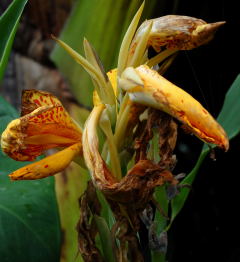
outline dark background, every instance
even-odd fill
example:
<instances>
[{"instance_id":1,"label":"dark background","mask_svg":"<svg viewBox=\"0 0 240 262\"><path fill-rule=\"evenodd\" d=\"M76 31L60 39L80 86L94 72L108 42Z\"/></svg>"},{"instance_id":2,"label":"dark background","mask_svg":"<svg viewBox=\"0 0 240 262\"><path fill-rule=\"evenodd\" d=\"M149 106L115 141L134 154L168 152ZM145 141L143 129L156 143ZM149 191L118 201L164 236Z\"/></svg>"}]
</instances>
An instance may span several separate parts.
<instances>
[{"instance_id":1,"label":"dark background","mask_svg":"<svg viewBox=\"0 0 240 262\"><path fill-rule=\"evenodd\" d=\"M238 164L240 156L240 135L230 142L230 151L226 153L216 149L216 161L207 158L200 170L185 206L175 221L169 233L169 244L168 258L170 262L186 261L220 261L233 262L240 261L240 242L239 238L240 228L239 224L240 218L238 210L239 204L239 173ZM240 71L239 56L240 15L237 6L239 1L209 0L177 0L159 0L152 17L157 17L169 14L187 15L197 17L209 22L226 21L225 25L219 29L213 41L207 45L194 50L180 53L166 75L168 79L183 88L198 100L216 117L221 109L226 92ZM58 1L65 3L64 8L59 11L55 5L44 7L43 11L37 7L44 6L45 1L36 1L30 1L21 24L20 29L28 27L26 34L18 34L23 42L29 42L37 27L41 28L42 40L46 39L50 29L57 35L69 12L70 8L66 1ZM177 150L178 162L175 173L188 172L192 169L202 148L202 142L192 136L186 135L180 129ZM34 59L50 67L54 67L45 55L49 53L45 46L40 54L35 54ZM14 48L14 52L26 53L27 48L23 48L16 42ZM4 9L10 1L5 0L0 3L0 11ZM61 16L55 15L60 11ZM41 12L42 17L38 17Z\"/></svg>"},{"instance_id":2,"label":"dark background","mask_svg":"<svg viewBox=\"0 0 240 262\"><path fill-rule=\"evenodd\" d=\"M239 237L240 229L239 224L240 218L238 210L239 204L239 170L238 166L240 153L240 137L238 136L230 142L230 151L226 153L216 149L216 161L207 158L200 170L185 206L175 221L170 231L169 241L172 248L168 253L169 261L229 261L233 262L240 261L240 241ZM164 14L172 13L197 17L209 22L226 21L225 25L216 32L214 40L207 45L191 51L181 53L169 70L166 77L189 92L198 100L216 117L221 109L226 92L240 71L239 60L239 38L240 18L237 6L238 1L186 1L166 1ZM175 172L188 172L192 169L202 147L202 143L194 137L188 136L180 132L177 151L178 163Z\"/></svg>"}]
</instances>

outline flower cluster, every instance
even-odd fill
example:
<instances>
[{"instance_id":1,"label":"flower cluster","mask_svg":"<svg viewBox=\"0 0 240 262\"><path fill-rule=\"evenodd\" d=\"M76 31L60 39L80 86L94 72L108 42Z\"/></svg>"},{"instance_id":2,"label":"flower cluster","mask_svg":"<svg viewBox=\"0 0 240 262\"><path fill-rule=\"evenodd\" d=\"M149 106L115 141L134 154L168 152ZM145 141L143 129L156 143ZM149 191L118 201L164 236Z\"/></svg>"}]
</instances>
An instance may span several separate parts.
<instances>
[{"instance_id":1,"label":"flower cluster","mask_svg":"<svg viewBox=\"0 0 240 262\"><path fill-rule=\"evenodd\" d=\"M11 122L1 136L1 145L4 152L14 159L20 161L31 161L49 149L54 148L62 149L54 154L32 164L26 166L10 174L11 179L15 180L24 179L38 179L53 175L67 167L70 162L77 156L83 158L95 185L107 194L119 192L124 189L126 193L128 187L134 187L134 179L133 174L143 175L159 171L161 179L152 186L153 187L167 181L176 182L165 166L157 168L157 164L148 157L147 148L144 157L136 157L138 148L136 145L142 131L141 127L151 115L151 108L165 113L172 118L181 123L193 134L205 142L214 144L227 151L229 146L228 139L224 130L203 106L189 94L166 79L162 75L171 64L178 51L195 48L210 41L218 27L225 22L208 24L202 20L185 16L170 15L145 21L136 31L143 7L141 6L134 18L124 38L120 49L117 68L106 73L97 54L86 38L83 43L85 52L85 58L76 52L64 42L53 37L91 76L95 89L93 96L93 102L94 106L86 122L83 131L68 114L58 99L49 93L32 90L24 90L22 101L22 117ZM100 150L98 132L99 127L106 138ZM148 50L151 45L157 53L153 58L148 58ZM135 164L129 164L135 157ZM125 155L131 151L130 157ZM122 166L129 167L128 171ZM149 143L150 138L144 143Z\"/></svg>"}]
</instances>

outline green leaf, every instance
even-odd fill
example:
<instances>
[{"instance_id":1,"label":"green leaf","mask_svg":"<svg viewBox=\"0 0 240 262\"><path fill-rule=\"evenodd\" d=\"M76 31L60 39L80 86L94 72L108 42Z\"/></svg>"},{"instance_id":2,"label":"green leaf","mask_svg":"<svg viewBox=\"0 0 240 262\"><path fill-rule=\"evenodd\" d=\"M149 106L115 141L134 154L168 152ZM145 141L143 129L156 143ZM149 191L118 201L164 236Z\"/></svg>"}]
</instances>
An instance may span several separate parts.
<instances>
[{"instance_id":1,"label":"green leaf","mask_svg":"<svg viewBox=\"0 0 240 262\"><path fill-rule=\"evenodd\" d=\"M154 220L155 226L156 224L156 230L155 232L157 236L158 238L162 232L166 230L168 219L166 216L168 216L168 208L169 202L167 198L166 188L164 186L160 186L156 188L154 193L154 197L157 201L159 204L159 208L161 208L161 211L157 209L156 210ZM165 260L165 256L166 254L155 250L151 250L151 256L152 262L164 262Z\"/></svg>"},{"instance_id":2,"label":"green leaf","mask_svg":"<svg viewBox=\"0 0 240 262\"><path fill-rule=\"evenodd\" d=\"M17 181L13 182L9 180L8 174L17 169L27 164L26 162L18 162L11 159L5 155L0 150L0 243L0 252L1 262L17 262L21 261L32 262L50 262L59 261L60 245L60 226L58 213L58 209L55 196L54 185L54 178L50 177L45 179L33 181ZM0 134L4 130L9 121L19 116L17 112L0 96Z\"/></svg>"},{"instance_id":3,"label":"green leaf","mask_svg":"<svg viewBox=\"0 0 240 262\"><path fill-rule=\"evenodd\" d=\"M80 215L79 200L81 196L84 192L87 186L87 182L89 178L88 172L75 163L71 163L70 166L60 173L55 176L55 186L61 223L61 230L64 236L62 240L61 251L61 262L72 262L70 261L79 262L84 261L78 251L78 233L76 229L76 226L79 220Z\"/></svg>"},{"instance_id":4,"label":"green leaf","mask_svg":"<svg viewBox=\"0 0 240 262\"><path fill-rule=\"evenodd\" d=\"M168 212L168 201L165 187L163 186L159 186L161 187L157 187L155 190L154 196L158 203L159 203L159 207L161 208L161 213L157 208L156 211L154 221L155 222L157 227L156 230L157 235L160 235L164 230L166 228L168 219L167 220Z\"/></svg>"},{"instance_id":5,"label":"green leaf","mask_svg":"<svg viewBox=\"0 0 240 262\"><path fill-rule=\"evenodd\" d=\"M170 225L183 207L188 196L190 191L190 188L184 187L186 188L182 188L180 192L171 202L172 213L171 216L171 220ZM202 163L205 158L208 154L209 150L207 149L202 151L196 164L193 169L180 184L183 185L191 185L193 182Z\"/></svg>"},{"instance_id":6,"label":"green leaf","mask_svg":"<svg viewBox=\"0 0 240 262\"><path fill-rule=\"evenodd\" d=\"M9 55L12 45L17 28L19 21L25 5L27 2L27 0L14 0L5 12L0 18L0 30L1 34L0 43L0 79L2 79L3 75L8 59Z\"/></svg>"},{"instance_id":7,"label":"green leaf","mask_svg":"<svg viewBox=\"0 0 240 262\"><path fill-rule=\"evenodd\" d=\"M107 224L104 218L100 216L94 215L93 217L98 229L99 234L101 242L101 246L103 251L104 259L105 257L104 261L112 262L116 262L115 256L113 250L113 240L111 236L111 233Z\"/></svg>"},{"instance_id":8,"label":"green leaf","mask_svg":"<svg viewBox=\"0 0 240 262\"><path fill-rule=\"evenodd\" d=\"M228 91L225 98L224 102L223 107L217 119L218 121L222 126L225 130L229 138L230 139L234 138L240 131L240 119L239 115L240 109L240 99L239 101L240 93L240 74L239 74Z\"/></svg>"},{"instance_id":9,"label":"green leaf","mask_svg":"<svg viewBox=\"0 0 240 262\"><path fill-rule=\"evenodd\" d=\"M111 229L113 225L114 225L116 221L113 214L111 209L103 193L99 190L97 190L97 195L99 200L101 204L101 217L103 217L107 223L108 227Z\"/></svg>"},{"instance_id":10,"label":"green leaf","mask_svg":"<svg viewBox=\"0 0 240 262\"><path fill-rule=\"evenodd\" d=\"M224 103L221 111L217 119L222 126L225 130L229 138L229 140L236 136L240 131L240 119L239 115L240 109L240 99L239 101L240 93L240 75L238 75L236 79L228 91L225 97ZM171 205L172 209L171 224L175 218L180 211L183 207L186 200L189 194L190 190L189 188L182 188L180 193L172 200ZM210 149L205 145L203 148L198 160L194 168L193 169L180 184L183 185L192 185L193 182L202 163L205 158L209 152Z\"/></svg>"}]
</instances>

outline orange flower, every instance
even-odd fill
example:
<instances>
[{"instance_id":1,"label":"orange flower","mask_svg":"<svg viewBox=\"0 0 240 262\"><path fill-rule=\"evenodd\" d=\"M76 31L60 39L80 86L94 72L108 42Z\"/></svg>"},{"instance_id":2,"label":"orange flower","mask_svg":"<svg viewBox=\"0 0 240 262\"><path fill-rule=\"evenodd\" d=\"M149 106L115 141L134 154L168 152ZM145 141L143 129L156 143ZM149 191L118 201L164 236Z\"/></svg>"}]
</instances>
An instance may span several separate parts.
<instances>
[{"instance_id":1,"label":"orange flower","mask_svg":"<svg viewBox=\"0 0 240 262\"><path fill-rule=\"evenodd\" d=\"M58 99L49 93L33 90L27 90L23 92L22 101L22 117L11 122L9 124L3 133L1 139L2 150L13 159L20 161L32 161L46 150L59 147L67 147L67 148L57 153L42 160L22 168L10 174L11 179L15 180L22 179L36 179L45 177L56 173L65 168L77 154L82 154L82 146L81 141L82 133L80 128L68 114Z\"/></svg>"}]
</instances>

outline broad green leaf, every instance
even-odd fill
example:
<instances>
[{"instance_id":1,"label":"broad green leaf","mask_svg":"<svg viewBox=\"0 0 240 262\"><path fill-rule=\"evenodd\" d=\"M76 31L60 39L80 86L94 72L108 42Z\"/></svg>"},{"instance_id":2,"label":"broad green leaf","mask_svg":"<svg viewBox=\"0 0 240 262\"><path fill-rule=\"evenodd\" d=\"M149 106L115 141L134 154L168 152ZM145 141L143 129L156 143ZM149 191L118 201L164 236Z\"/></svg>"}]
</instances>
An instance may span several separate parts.
<instances>
[{"instance_id":1,"label":"broad green leaf","mask_svg":"<svg viewBox=\"0 0 240 262\"><path fill-rule=\"evenodd\" d=\"M17 169L27 164L26 162L18 162L13 160L6 156L0 150L0 243L0 252L1 262L17 262L21 261L32 262L50 262L59 261L60 247L60 226L57 206L54 189L54 178L52 177L36 181L17 181L13 182L9 180L8 174ZM10 121L18 116L17 112L0 96L0 135Z\"/></svg>"},{"instance_id":2,"label":"broad green leaf","mask_svg":"<svg viewBox=\"0 0 240 262\"><path fill-rule=\"evenodd\" d=\"M86 188L89 177L87 171L81 168L76 164L72 163L68 168L59 174L55 175L55 185L61 223L61 231L64 237L63 237L61 249L61 262L68 262L72 261L77 262L84 261L78 251L78 236L76 226L80 218L80 214L79 199L84 192Z\"/></svg>"},{"instance_id":3,"label":"broad green leaf","mask_svg":"<svg viewBox=\"0 0 240 262\"><path fill-rule=\"evenodd\" d=\"M61 248L61 262L78 262L83 261L82 257L78 250L78 234L76 228L78 222L81 214L80 213L79 200L82 195L87 187L87 182L90 178L87 170L82 168L75 163L71 163L70 166L60 173L55 175L55 186L56 194L60 216L61 226L61 231L63 235L62 243ZM89 113L89 111L74 104L70 104L68 107L68 111L73 118L83 128L84 123Z\"/></svg>"},{"instance_id":4,"label":"broad green leaf","mask_svg":"<svg viewBox=\"0 0 240 262\"><path fill-rule=\"evenodd\" d=\"M228 91L225 97L224 103L221 111L217 119L219 123L223 126L229 138L229 140L236 136L240 131L240 119L239 115L240 109L240 99L239 101L240 93L240 74L238 76ZM181 210L189 194L190 190L189 188L182 188L180 193L173 199L171 205L172 209L171 224L177 215ZM210 149L208 147L204 146L202 151L196 164L192 171L191 171L181 183L181 186L185 184L190 185L192 184L203 161L209 152Z\"/></svg>"},{"instance_id":5,"label":"broad green leaf","mask_svg":"<svg viewBox=\"0 0 240 262\"><path fill-rule=\"evenodd\" d=\"M116 66L120 44L124 34L142 1L143 0L134 0L130 1L126 0L121 0L117 1L111 0L77 0L70 16L59 38L65 42L82 55L84 54L82 42L85 36L96 50L107 72L108 71ZM93 86L90 78L86 72L60 47L56 45L51 55L52 59L60 70L66 77L69 81L73 92L80 103L88 106L92 106L92 96ZM149 14L153 11L156 0L151 0L146 3L145 14L143 17L150 16Z\"/></svg>"},{"instance_id":6,"label":"broad green leaf","mask_svg":"<svg viewBox=\"0 0 240 262\"><path fill-rule=\"evenodd\" d=\"M14 0L5 12L0 18L0 79L2 79L3 75L8 59L11 48L19 21L25 5L27 2L27 0Z\"/></svg>"}]
</instances>

